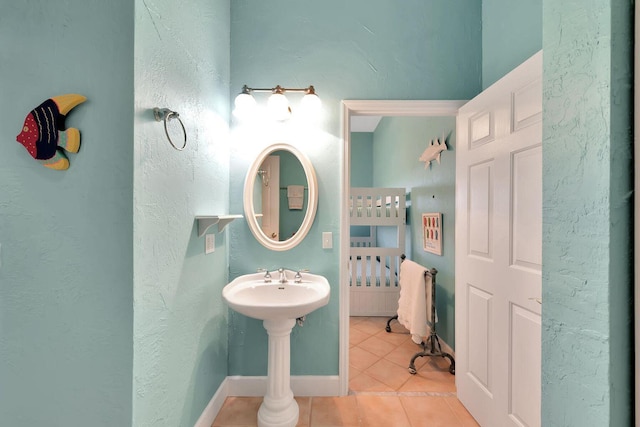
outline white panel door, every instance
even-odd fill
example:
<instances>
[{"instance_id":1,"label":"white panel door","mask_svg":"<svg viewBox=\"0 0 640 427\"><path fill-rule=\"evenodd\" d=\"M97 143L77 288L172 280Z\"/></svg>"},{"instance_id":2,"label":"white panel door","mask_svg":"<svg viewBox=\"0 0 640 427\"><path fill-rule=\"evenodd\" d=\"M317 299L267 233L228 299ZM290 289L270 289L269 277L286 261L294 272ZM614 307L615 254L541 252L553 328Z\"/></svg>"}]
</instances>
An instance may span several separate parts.
<instances>
[{"instance_id":1,"label":"white panel door","mask_svg":"<svg viewBox=\"0 0 640 427\"><path fill-rule=\"evenodd\" d=\"M541 51L461 108L457 120L456 175L456 382L458 398L482 426L493 427L508 426L533 427L541 425L541 330L542 140L542 55Z\"/></svg>"}]
</instances>

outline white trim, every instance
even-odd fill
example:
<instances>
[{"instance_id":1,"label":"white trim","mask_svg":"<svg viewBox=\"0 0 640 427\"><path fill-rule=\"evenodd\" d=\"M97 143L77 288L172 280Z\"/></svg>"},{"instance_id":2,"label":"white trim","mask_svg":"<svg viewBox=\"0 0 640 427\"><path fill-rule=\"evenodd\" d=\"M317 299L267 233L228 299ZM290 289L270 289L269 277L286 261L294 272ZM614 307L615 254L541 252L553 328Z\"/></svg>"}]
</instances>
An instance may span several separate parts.
<instances>
[{"instance_id":1,"label":"white trim","mask_svg":"<svg viewBox=\"0 0 640 427\"><path fill-rule=\"evenodd\" d=\"M232 396L254 397L265 396L267 387L267 376L227 376L221 384L199 418L194 425L194 427L210 427L213 423L223 405L226 398ZM323 396L335 396L339 395L339 376L291 376L291 388L295 396L310 396L314 397Z\"/></svg>"},{"instance_id":2,"label":"white trim","mask_svg":"<svg viewBox=\"0 0 640 427\"><path fill-rule=\"evenodd\" d=\"M339 318L339 395L348 395L348 376L349 362L348 358L349 342L349 307L348 256L350 248L349 241L349 207L350 157L351 153L350 140L350 119L352 115L410 116L429 116L433 117L446 116L457 116L458 109L467 102L459 100L449 101L433 101L417 100L413 101L395 100L342 100L342 135L343 147L341 183L341 198L340 203L341 209L340 232L340 265Z\"/></svg>"},{"instance_id":3,"label":"white trim","mask_svg":"<svg viewBox=\"0 0 640 427\"><path fill-rule=\"evenodd\" d=\"M291 389L295 396L335 396L339 395L339 389L338 376L301 376L291 376ZM231 376L227 377L228 387L228 396L265 396L267 388L267 376Z\"/></svg>"},{"instance_id":4,"label":"white trim","mask_svg":"<svg viewBox=\"0 0 640 427\"><path fill-rule=\"evenodd\" d=\"M285 251L291 249L299 244L308 233L312 225L317 211L318 195L318 186L316 174L312 164L308 157L298 149L288 144L280 143L268 146L261 152L248 170L245 180L243 202L246 219L251 232L260 243L267 248L276 251ZM293 237L283 241L276 241L265 235L257 221L253 200L253 188L255 179L258 175L258 171L264 161L269 155L278 150L283 150L292 153L301 163L306 176L308 193L307 204L307 209L301 225Z\"/></svg>"},{"instance_id":5,"label":"white trim","mask_svg":"<svg viewBox=\"0 0 640 427\"><path fill-rule=\"evenodd\" d=\"M194 425L194 427L210 427L213 423L216 417L223 405L225 400L228 395L228 377L226 377L221 384L205 408L203 412Z\"/></svg>"},{"instance_id":6,"label":"white trim","mask_svg":"<svg viewBox=\"0 0 640 427\"><path fill-rule=\"evenodd\" d=\"M442 352L447 353L449 353L454 359L455 361L455 351L443 340L439 337L439 339L441 347Z\"/></svg>"}]
</instances>

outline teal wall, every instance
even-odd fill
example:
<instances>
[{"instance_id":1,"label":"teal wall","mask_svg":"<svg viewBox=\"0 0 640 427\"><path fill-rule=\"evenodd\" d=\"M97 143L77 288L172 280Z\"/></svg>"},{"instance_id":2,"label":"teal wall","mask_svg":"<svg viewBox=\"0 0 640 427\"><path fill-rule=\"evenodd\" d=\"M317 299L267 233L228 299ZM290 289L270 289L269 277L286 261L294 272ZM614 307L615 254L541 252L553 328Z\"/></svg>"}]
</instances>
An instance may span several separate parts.
<instances>
[{"instance_id":1,"label":"teal wall","mask_svg":"<svg viewBox=\"0 0 640 427\"><path fill-rule=\"evenodd\" d=\"M373 153L373 132L352 132L350 136L351 148L350 179L350 187L372 187ZM350 226L350 236L355 236L366 237L370 236L371 231L369 226Z\"/></svg>"},{"instance_id":2,"label":"teal wall","mask_svg":"<svg viewBox=\"0 0 640 427\"><path fill-rule=\"evenodd\" d=\"M5 42L0 49L0 92L5 100L0 116L5 142L0 162L0 344L0 417L2 425L109 426L193 425L227 374L227 310L218 296L227 279L228 242L225 235L218 236L215 254L204 257L204 240L195 237L194 215L228 213L228 158L230 8L229 1L200 2L187 9L160 2L148 9L144 2L70 1L63 5L39 0L4 5L0 21L0 35ZM89 98L69 115L66 125L79 127L83 144L78 155L70 155L71 169L62 172L46 169L31 159L15 138L28 111L50 96L77 92ZM166 106L179 110L189 133L189 146L181 154L170 148L149 109Z\"/></svg>"},{"instance_id":3,"label":"teal wall","mask_svg":"<svg viewBox=\"0 0 640 427\"><path fill-rule=\"evenodd\" d=\"M232 213L242 212L242 193L244 178L252 158L265 146L275 141L292 142L309 156L317 172L319 184L319 204L317 216L309 235L298 247L286 252L269 251L258 244L244 222L230 229L230 276L234 277L262 267L308 267L313 272L326 276L332 285L329 305L309 315L303 328L294 328L292 339L292 374L332 375L338 373L338 350L339 240L341 176L341 146L340 99L469 99L481 90L481 4L474 0L461 0L442 2L406 1L401 8L394 2L348 1L332 0L321 2L234 0L231 6L231 92L239 92L243 84L255 87L272 87L277 84L296 87L313 84L322 99L325 116L317 127L293 131L294 124L268 128L235 124L234 134L238 138L232 145L230 203ZM230 312L229 374L262 375L266 373L267 336L260 322ZM334 249L321 249L321 234L325 230L333 233Z\"/></svg>"},{"instance_id":4,"label":"teal wall","mask_svg":"<svg viewBox=\"0 0 640 427\"><path fill-rule=\"evenodd\" d=\"M31 0L16 2L3 2L0 17L0 96L0 132L1 136L0 183L0 425L17 427L39 425L64 426L125 426L131 424L133 285L132 199L133 127L133 3L125 1L74 0L63 3ZM80 93L89 99L68 114L67 126L79 127L81 134L80 153L70 155L71 168L63 172L47 169L31 158L23 146L15 141L27 113L47 98L68 93Z\"/></svg>"},{"instance_id":5,"label":"teal wall","mask_svg":"<svg viewBox=\"0 0 640 427\"><path fill-rule=\"evenodd\" d=\"M482 85L483 89L488 87L542 48L542 0L482 0Z\"/></svg>"},{"instance_id":6,"label":"teal wall","mask_svg":"<svg viewBox=\"0 0 640 427\"><path fill-rule=\"evenodd\" d=\"M632 241L632 156L632 24L633 10L631 2L620 0L595 0L576 2L544 0L543 143L543 281L542 358L542 425L585 425L611 426L632 425L631 404L633 373L631 362Z\"/></svg>"},{"instance_id":7,"label":"teal wall","mask_svg":"<svg viewBox=\"0 0 640 427\"><path fill-rule=\"evenodd\" d=\"M308 187L304 170L299 160L291 153L287 151L277 152L280 158L280 240L285 240L292 237L298 230L303 221L306 211L308 203ZM305 185L305 190L302 209L289 209L287 190L287 185Z\"/></svg>"},{"instance_id":8,"label":"teal wall","mask_svg":"<svg viewBox=\"0 0 640 427\"><path fill-rule=\"evenodd\" d=\"M351 132L351 141L350 185L352 187L372 187L373 177L372 171L373 159L373 132Z\"/></svg>"},{"instance_id":9,"label":"teal wall","mask_svg":"<svg viewBox=\"0 0 640 427\"><path fill-rule=\"evenodd\" d=\"M405 252L410 259L429 268L434 267L439 271L436 277L437 289L437 306L438 319L437 330L440 337L450 346L455 347L454 323L455 257L455 129L456 123L454 117L383 117L373 136L373 187L403 187L407 190L408 200L406 238L407 248ZM439 212L443 214L443 251L441 256L424 251L422 244L421 214L426 212ZM434 138L442 139L443 132L447 140L448 150L441 153L440 165L434 160L429 168L425 170L425 163L419 161L419 157ZM384 227L378 232L379 246L395 246L397 231Z\"/></svg>"},{"instance_id":10,"label":"teal wall","mask_svg":"<svg viewBox=\"0 0 640 427\"><path fill-rule=\"evenodd\" d=\"M228 229L235 226L232 222L223 233L215 235L215 253L204 255L204 237L197 237L195 215L216 215L229 213L229 83L230 9L229 0L192 0L187 7L177 2L166 0L153 1L153 7L143 0L136 2L135 27L135 104L133 241L134 245L134 303L133 426L192 426L227 375L227 308L220 295L228 277ZM179 112L188 136L187 148L181 152L174 150L165 137L162 124L155 122L151 109L156 106L170 108ZM170 134L179 142L181 137L179 126L174 122L169 125ZM215 225L207 233L218 232Z\"/></svg>"}]
</instances>

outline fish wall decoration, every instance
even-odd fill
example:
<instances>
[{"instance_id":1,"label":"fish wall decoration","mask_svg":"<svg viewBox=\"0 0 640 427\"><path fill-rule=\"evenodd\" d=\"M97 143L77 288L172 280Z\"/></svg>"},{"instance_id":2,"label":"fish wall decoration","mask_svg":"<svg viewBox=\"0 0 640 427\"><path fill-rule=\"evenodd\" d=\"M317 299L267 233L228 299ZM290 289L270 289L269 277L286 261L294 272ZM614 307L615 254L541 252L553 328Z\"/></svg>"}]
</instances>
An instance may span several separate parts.
<instances>
[{"instance_id":1,"label":"fish wall decoration","mask_svg":"<svg viewBox=\"0 0 640 427\"><path fill-rule=\"evenodd\" d=\"M440 164L440 158L441 152L447 150L446 140L443 133L442 140L436 139L432 140L425 150L419 158L419 161L425 162L425 168L426 170L434 159Z\"/></svg>"},{"instance_id":2,"label":"fish wall decoration","mask_svg":"<svg viewBox=\"0 0 640 427\"><path fill-rule=\"evenodd\" d=\"M87 100L84 96L76 94L65 94L48 99L30 112L25 119L21 133L16 137L17 141L23 145L32 157L47 167L56 170L65 170L69 168L69 161L64 151L78 153L80 146L80 133L78 129L74 128L65 129L65 119L70 110Z\"/></svg>"}]
</instances>

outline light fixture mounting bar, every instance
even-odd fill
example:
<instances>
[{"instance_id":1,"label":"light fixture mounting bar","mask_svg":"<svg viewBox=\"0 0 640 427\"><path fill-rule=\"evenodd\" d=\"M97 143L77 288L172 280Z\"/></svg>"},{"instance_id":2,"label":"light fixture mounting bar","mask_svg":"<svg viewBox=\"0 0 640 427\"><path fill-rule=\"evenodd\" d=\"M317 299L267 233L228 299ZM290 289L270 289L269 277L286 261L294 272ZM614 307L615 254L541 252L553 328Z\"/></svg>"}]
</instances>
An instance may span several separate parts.
<instances>
[{"instance_id":1,"label":"light fixture mounting bar","mask_svg":"<svg viewBox=\"0 0 640 427\"><path fill-rule=\"evenodd\" d=\"M290 92L302 92L307 93L314 94L315 92L313 85L311 85L305 88L286 88L279 85L273 88L251 88L244 84L242 92L244 93L259 92L277 93Z\"/></svg>"}]
</instances>

